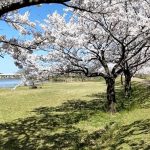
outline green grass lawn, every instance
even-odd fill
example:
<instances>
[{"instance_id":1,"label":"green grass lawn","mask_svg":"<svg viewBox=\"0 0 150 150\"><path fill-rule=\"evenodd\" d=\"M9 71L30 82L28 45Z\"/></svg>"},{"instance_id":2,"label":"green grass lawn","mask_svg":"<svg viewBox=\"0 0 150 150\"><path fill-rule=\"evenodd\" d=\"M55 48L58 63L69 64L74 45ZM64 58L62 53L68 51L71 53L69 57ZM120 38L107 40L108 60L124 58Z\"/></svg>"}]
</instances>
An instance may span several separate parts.
<instances>
[{"instance_id":1,"label":"green grass lawn","mask_svg":"<svg viewBox=\"0 0 150 150\"><path fill-rule=\"evenodd\" d=\"M134 84L132 96L130 99L124 98L120 85L118 81L116 88L117 94L117 114L112 115L106 112L106 97L105 93L106 87L104 81L94 82L82 82L60 83L48 83L42 86L42 88L36 89L29 89L26 87L21 87L14 91L7 89L0 89L0 150L74 150L90 149L104 150L121 150L119 149L128 150L144 150L150 150L150 87L141 83L142 80L134 79L133 84Z\"/></svg>"}]
</instances>

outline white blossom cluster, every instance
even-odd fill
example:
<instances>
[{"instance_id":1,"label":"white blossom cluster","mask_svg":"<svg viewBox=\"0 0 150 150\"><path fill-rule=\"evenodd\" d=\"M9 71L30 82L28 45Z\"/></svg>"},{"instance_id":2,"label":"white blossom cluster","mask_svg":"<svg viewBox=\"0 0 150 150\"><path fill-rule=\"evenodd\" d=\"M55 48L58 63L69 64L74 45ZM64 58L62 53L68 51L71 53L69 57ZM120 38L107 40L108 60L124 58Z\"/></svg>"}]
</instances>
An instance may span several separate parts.
<instances>
[{"instance_id":1,"label":"white blossom cluster","mask_svg":"<svg viewBox=\"0 0 150 150\"><path fill-rule=\"evenodd\" d=\"M92 1L85 0L81 1L75 1L71 0L73 8L69 9L69 11L72 11L73 15L69 21L66 21L65 15L61 16L56 12L52 15L48 15L48 17L45 21L45 24L41 24L42 28L45 32L45 36L49 40L54 39L54 43L50 42L46 45L52 46L58 52L53 51L52 54L48 55L49 59L55 60L60 60L65 68L72 66L72 70L83 70L92 66L98 67L97 70L101 70L101 66L105 72L109 66L105 63L113 63L116 70L120 69L126 60L130 66L132 63L133 69L137 65L144 62L143 60L148 61L150 54L149 44L150 30L150 7L147 3L147 1L134 1L130 2L125 0L116 0L111 2L107 0L106 1L102 0ZM102 55L101 51L104 51L105 64L103 64ZM120 60L124 52L125 56L121 62ZM75 7L79 7L79 9L72 9ZM110 67L110 72L112 69ZM99 58L101 59L99 62Z\"/></svg>"},{"instance_id":2,"label":"white blossom cluster","mask_svg":"<svg viewBox=\"0 0 150 150\"><path fill-rule=\"evenodd\" d=\"M15 12L9 13L2 18L2 20L6 21L7 23L17 30L22 34L29 34L30 32L29 28L27 27L31 27L34 28L36 24L33 22L29 20L29 16L30 16L29 12L25 12L24 14L19 14L16 10Z\"/></svg>"},{"instance_id":3,"label":"white blossom cluster","mask_svg":"<svg viewBox=\"0 0 150 150\"><path fill-rule=\"evenodd\" d=\"M20 3L24 0L1 0L0 3L0 9L4 7L5 6L7 6L14 3L18 3L19 2Z\"/></svg>"}]
</instances>

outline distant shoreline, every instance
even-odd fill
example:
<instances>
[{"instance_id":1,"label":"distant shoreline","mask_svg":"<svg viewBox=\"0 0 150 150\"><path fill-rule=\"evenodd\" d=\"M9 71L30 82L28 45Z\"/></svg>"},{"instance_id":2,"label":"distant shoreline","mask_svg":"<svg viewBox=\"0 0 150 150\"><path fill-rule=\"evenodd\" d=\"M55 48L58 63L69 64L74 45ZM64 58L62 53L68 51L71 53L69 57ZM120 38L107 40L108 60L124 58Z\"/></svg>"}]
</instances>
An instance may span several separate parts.
<instances>
[{"instance_id":1,"label":"distant shoreline","mask_svg":"<svg viewBox=\"0 0 150 150\"><path fill-rule=\"evenodd\" d=\"M4 79L0 79L0 88L12 88L19 84L21 81L21 79L17 79L13 78L14 79L10 78L11 79L2 78Z\"/></svg>"}]
</instances>

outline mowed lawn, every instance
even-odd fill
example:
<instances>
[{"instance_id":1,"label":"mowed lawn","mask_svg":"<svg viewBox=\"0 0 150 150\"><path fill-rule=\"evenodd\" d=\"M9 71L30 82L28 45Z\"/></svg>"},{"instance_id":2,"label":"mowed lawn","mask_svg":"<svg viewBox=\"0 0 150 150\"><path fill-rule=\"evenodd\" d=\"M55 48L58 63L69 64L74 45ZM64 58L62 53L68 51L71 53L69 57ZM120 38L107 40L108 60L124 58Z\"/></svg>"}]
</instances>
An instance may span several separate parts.
<instances>
[{"instance_id":1,"label":"mowed lawn","mask_svg":"<svg viewBox=\"0 0 150 150\"><path fill-rule=\"evenodd\" d=\"M105 92L106 88L105 82L101 80L98 82L76 82L48 83L40 86L43 88L33 89L28 89L28 87L22 87L15 90L5 89L0 89L0 150L65 150L100 149L113 150L122 149L128 150L132 149L139 150L150 150L150 86L145 84L142 80L134 79L133 84L133 95L130 99L124 98L121 86L118 79L116 88L117 94L117 113L113 115L107 112L106 101L106 96Z\"/></svg>"},{"instance_id":2,"label":"mowed lawn","mask_svg":"<svg viewBox=\"0 0 150 150\"><path fill-rule=\"evenodd\" d=\"M91 100L90 95L105 91L105 82L101 81L103 82L74 82L68 83L64 82L60 83L49 83L42 86L41 87L43 88L34 89L30 89L27 87L23 87L15 89L17 90L5 89L0 89L0 122L6 122L10 121L30 115L31 111L36 108L43 107L53 107L58 106L65 102L69 100L79 100L77 99L86 100Z\"/></svg>"}]
</instances>

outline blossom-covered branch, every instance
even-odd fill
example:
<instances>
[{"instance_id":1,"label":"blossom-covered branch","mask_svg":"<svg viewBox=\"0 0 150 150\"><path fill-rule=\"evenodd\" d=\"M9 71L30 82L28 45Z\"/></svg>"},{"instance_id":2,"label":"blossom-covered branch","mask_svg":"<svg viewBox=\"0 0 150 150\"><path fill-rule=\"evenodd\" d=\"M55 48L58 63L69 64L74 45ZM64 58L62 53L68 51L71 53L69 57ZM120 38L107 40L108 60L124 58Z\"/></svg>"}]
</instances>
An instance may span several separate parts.
<instances>
[{"instance_id":1,"label":"blossom-covered branch","mask_svg":"<svg viewBox=\"0 0 150 150\"><path fill-rule=\"evenodd\" d=\"M1 0L0 3L0 17L5 14L12 11L25 7L34 5L43 4L57 3L61 3L59 4L66 2L70 0Z\"/></svg>"}]
</instances>

